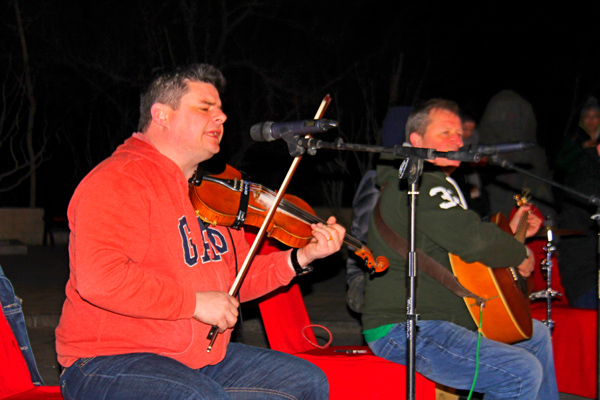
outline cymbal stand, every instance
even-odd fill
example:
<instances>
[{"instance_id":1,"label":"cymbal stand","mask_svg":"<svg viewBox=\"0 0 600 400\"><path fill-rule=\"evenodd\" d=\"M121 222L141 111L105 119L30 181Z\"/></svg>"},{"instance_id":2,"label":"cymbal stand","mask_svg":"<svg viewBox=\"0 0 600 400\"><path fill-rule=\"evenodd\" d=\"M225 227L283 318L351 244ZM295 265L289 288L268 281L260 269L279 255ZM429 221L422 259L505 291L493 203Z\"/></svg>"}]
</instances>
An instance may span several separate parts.
<instances>
[{"instance_id":1,"label":"cymbal stand","mask_svg":"<svg viewBox=\"0 0 600 400\"><path fill-rule=\"evenodd\" d=\"M546 273L546 282L547 286L545 290L535 292L530 295L530 300L545 298L547 303L547 315L546 319L542 321L549 329L551 333L554 328L554 321L551 317L552 307L552 299L563 295L552 288L552 269L553 265L552 256L556 248L553 242L553 234L551 226L546 228L547 234L547 245L543 248L546 253L546 257L541 263L541 269Z\"/></svg>"}]
</instances>

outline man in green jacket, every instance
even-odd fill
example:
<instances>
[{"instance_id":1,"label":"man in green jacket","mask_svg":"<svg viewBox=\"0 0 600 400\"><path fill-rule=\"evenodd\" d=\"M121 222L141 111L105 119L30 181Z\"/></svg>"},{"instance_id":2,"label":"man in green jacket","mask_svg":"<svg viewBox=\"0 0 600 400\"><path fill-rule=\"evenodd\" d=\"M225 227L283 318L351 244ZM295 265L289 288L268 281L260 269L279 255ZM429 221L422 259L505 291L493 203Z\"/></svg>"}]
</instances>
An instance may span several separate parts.
<instances>
[{"instance_id":1,"label":"man in green jacket","mask_svg":"<svg viewBox=\"0 0 600 400\"><path fill-rule=\"evenodd\" d=\"M448 176L461 162L439 158L431 163L426 163L420 182L416 222L416 246L451 272L448 253L456 254L466 262L480 262L492 268L516 267L523 276L530 276L534 266L534 258L525 246L493 224L481 221L477 214L469 210L457 184ZM470 389L475 375L477 339L476 327L462 299L430 276L420 273L416 303L420 317L416 339L416 371L434 381L458 389ZM548 329L540 321L534 321L532 339L510 345L483 338L480 348L479 371L474 391L486 394L486 399L558 399L551 342ZM372 216L368 234L368 246L375 253L387 256L391 265L383 275L367 281L362 319L365 339L376 355L400 364L406 364L406 328L407 260L387 245L377 230ZM410 144L415 147L430 148L440 151L456 151L463 145L461 121L457 103L440 99L433 99L413 111L407 122ZM385 221L397 234L408 239L410 217L405 182L399 181L397 169L379 166L377 179L381 188L380 209ZM527 236L535 235L542 221L533 214L529 214ZM525 206L519 208L510 224L514 232L519 219L529 208Z\"/></svg>"}]
</instances>

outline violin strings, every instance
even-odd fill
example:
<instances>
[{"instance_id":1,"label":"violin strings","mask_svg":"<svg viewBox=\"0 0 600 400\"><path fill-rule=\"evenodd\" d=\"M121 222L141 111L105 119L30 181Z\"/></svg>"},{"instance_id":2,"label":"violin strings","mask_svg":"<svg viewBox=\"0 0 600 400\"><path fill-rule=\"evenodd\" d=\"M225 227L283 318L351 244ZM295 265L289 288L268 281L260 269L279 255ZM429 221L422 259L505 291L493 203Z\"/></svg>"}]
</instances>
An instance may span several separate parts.
<instances>
[{"instance_id":1,"label":"violin strings","mask_svg":"<svg viewBox=\"0 0 600 400\"><path fill-rule=\"evenodd\" d=\"M285 211L309 224L314 223L319 223L327 224L327 222L297 206L284 198L280 202L280 208ZM253 183L254 182L242 181L248 183L249 190L263 192L276 198L276 192L259 184ZM345 242L358 249L362 248L362 242L348 234L346 234L344 238ZM233 190L241 191L241 186L237 188L233 188Z\"/></svg>"},{"instance_id":2,"label":"violin strings","mask_svg":"<svg viewBox=\"0 0 600 400\"><path fill-rule=\"evenodd\" d=\"M305 222L310 223L315 223L320 222L325 224L327 222L308 212L292 203L284 198L280 202L280 208L285 211L289 212L295 216L303 218ZM250 187L264 192L275 197L277 193L269 189L256 184L251 184Z\"/></svg>"},{"instance_id":3,"label":"violin strings","mask_svg":"<svg viewBox=\"0 0 600 400\"><path fill-rule=\"evenodd\" d=\"M295 216L304 220L304 222L311 223L321 223L326 224L326 222L318 217L308 212L294 204L284 198L281 200L280 207L281 209L290 213ZM274 197L276 196L276 192L261 185L253 183L250 183L250 188L264 192ZM345 239L349 244L358 249L362 248L362 242L355 238L347 234L345 237Z\"/></svg>"}]
</instances>

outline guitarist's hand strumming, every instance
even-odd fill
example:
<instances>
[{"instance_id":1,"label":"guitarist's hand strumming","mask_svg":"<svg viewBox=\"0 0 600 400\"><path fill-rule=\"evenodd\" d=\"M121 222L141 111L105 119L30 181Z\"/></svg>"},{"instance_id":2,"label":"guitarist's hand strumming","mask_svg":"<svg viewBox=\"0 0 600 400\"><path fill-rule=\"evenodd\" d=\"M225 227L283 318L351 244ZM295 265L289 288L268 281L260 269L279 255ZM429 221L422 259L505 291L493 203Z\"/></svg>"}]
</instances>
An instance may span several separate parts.
<instances>
[{"instance_id":1,"label":"guitarist's hand strumming","mask_svg":"<svg viewBox=\"0 0 600 400\"><path fill-rule=\"evenodd\" d=\"M527 247L526 248L527 252L527 256L523 261L517 268L520 274L524 277L529 277L532 273L535 267L535 258L531 250Z\"/></svg>"}]
</instances>

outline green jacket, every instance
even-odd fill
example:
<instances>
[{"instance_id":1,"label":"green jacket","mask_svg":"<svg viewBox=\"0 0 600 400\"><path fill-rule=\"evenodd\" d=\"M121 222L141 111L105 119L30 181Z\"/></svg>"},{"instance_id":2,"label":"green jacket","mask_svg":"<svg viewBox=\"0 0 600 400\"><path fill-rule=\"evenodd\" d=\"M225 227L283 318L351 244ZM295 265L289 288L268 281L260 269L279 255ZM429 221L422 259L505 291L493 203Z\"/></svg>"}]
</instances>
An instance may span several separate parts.
<instances>
[{"instance_id":1,"label":"green jacket","mask_svg":"<svg viewBox=\"0 0 600 400\"><path fill-rule=\"evenodd\" d=\"M524 259L527 253L524 245L491 223L482 222L477 214L464 208L466 204L458 187L439 169L428 164L420 180L416 221L416 246L451 271L448 253L456 254L467 262L480 262L492 268L517 267ZM387 256L390 263L388 270L367 280L362 318L363 327L366 331L387 325L406 322L407 260L387 246L377 231L372 217L368 234L368 246L374 254ZM471 329L476 328L463 300L425 273L419 270L416 300L416 310L422 320L446 320ZM378 172L378 184L383 187L380 202L381 212L386 223L400 235L409 240L409 203L405 187L400 189L400 184L407 186L405 181L400 182L397 170L390 167L379 167Z\"/></svg>"}]
</instances>

